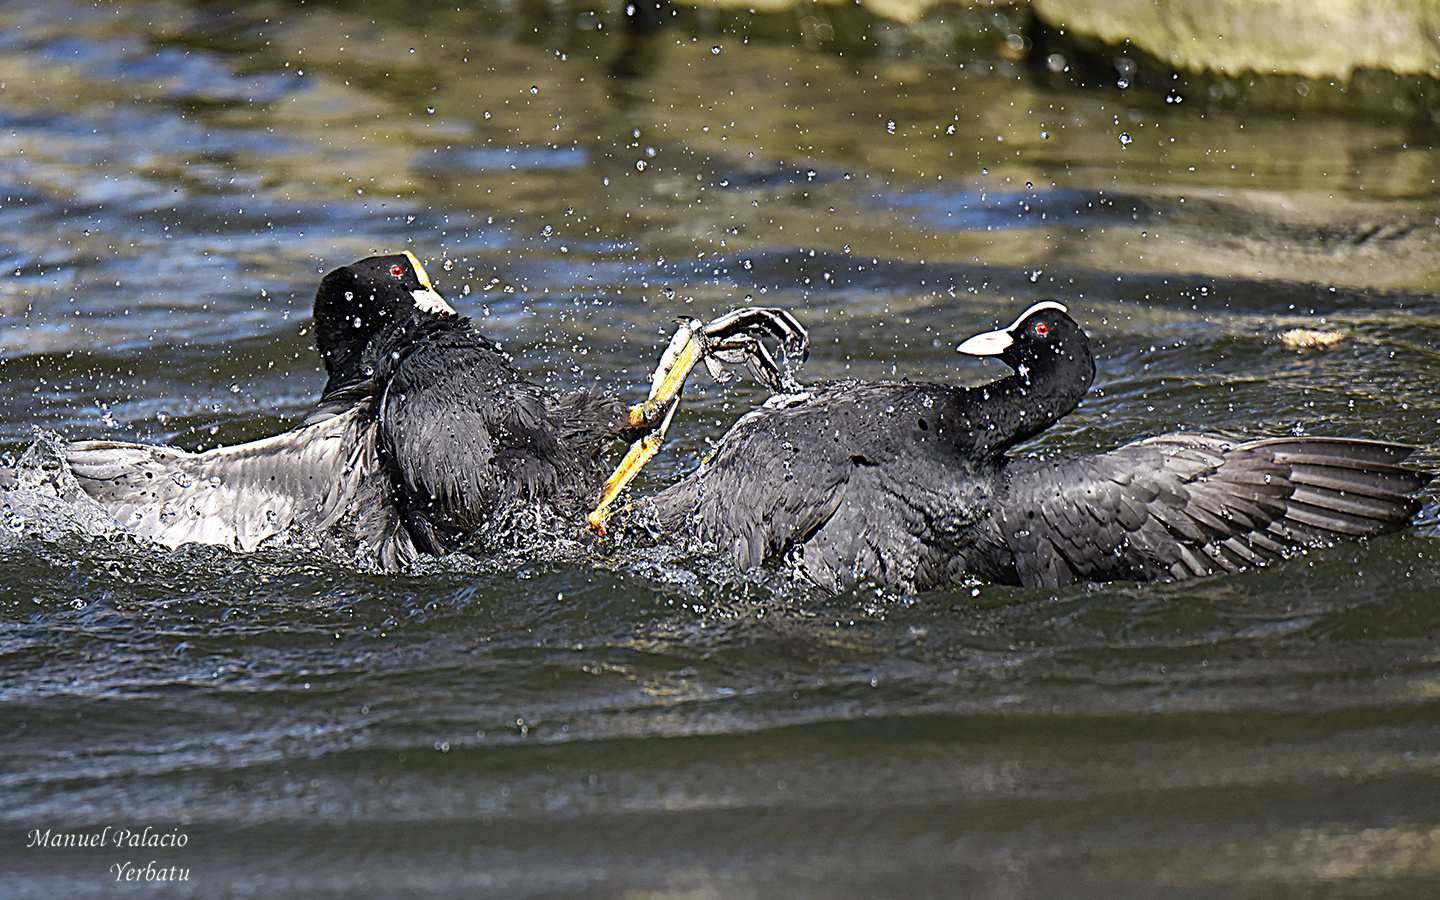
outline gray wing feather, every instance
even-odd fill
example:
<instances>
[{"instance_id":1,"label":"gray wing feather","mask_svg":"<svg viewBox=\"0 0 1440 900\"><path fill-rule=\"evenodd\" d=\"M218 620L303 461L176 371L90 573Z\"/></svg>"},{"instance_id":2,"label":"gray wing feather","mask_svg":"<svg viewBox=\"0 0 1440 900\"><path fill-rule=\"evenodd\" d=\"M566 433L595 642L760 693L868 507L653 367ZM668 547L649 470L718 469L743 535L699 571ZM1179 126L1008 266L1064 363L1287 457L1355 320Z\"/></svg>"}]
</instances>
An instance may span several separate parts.
<instances>
[{"instance_id":1,"label":"gray wing feather","mask_svg":"<svg viewBox=\"0 0 1440 900\"><path fill-rule=\"evenodd\" d=\"M1323 438L1273 439L1241 443L1217 436L1178 434L1143 440L1094 456L1041 460L1016 460L1006 467L1006 484L998 500L996 522L1015 557L1016 574L1023 584L1054 586L1075 578L1148 580L1158 577L1184 578L1240 569L1280 558L1301 545L1392 530L1406 523L1420 507L1413 495L1430 480L1431 474L1399 466L1412 449L1378 442Z\"/></svg>"},{"instance_id":2,"label":"gray wing feather","mask_svg":"<svg viewBox=\"0 0 1440 900\"><path fill-rule=\"evenodd\" d=\"M62 454L82 488L131 532L172 548L185 543L212 544L247 552L296 525L323 528L331 526L350 510L360 484L374 469L373 453L364 452L372 442L360 439L360 411L353 410L298 429L250 443L196 453L170 448L111 442L79 442L66 445Z\"/></svg>"}]
</instances>

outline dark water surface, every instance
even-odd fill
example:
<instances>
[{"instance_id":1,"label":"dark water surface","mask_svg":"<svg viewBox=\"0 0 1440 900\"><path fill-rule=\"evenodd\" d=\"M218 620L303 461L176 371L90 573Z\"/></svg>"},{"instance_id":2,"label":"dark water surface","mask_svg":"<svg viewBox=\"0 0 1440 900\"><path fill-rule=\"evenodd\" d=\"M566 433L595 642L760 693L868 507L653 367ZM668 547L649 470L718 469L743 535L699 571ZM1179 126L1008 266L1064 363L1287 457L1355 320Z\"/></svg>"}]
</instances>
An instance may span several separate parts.
<instances>
[{"instance_id":1,"label":"dark water surface","mask_svg":"<svg viewBox=\"0 0 1440 900\"><path fill-rule=\"evenodd\" d=\"M22 452L36 430L202 447L257 438L296 423L323 385L307 317L319 274L371 252L409 248L427 262L439 288L543 382L611 385L638 398L677 314L704 316L752 300L793 308L813 330L806 378L903 376L977 383L1000 369L957 359L954 344L1043 296L1062 298L1094 337L1101 374L1084 406L1031 449L1090 450L1179 427L1390 438L1421 445L1423 464L1440 465L1436 365L1440 355L1440 151L1403 121L1214 110L1118 90L1081 93L1047 88L1018 63L947 48L944 16L909 29L874 24L846 48L815 44L823 18L694 14L627 58L637 78L608 75L625 45L616 11L560 5L321 4L51 3L0 6L0 451ZM112 896L1087 897L1417 897L1440 891L1440 566L1432 498L1418 532L1322 549L1267 570L1169 585L1076 586L1057 593L979 585L907 598L866 591L822 601L691 556L443 559L391 578L291 552L164 551L6 512L0 537L0 897ZM668 447L638 484L650 491L688 470L759 393L697 377ZM94 835L110 827L105 849L29 847L34 832ZM1293 349L1280 335L1295 327L1339 334L1327 349ZM147 828L185 846L114 847L115 832ZM150 863L184 882L124 882Z\"/></svg>"}]
</instances>

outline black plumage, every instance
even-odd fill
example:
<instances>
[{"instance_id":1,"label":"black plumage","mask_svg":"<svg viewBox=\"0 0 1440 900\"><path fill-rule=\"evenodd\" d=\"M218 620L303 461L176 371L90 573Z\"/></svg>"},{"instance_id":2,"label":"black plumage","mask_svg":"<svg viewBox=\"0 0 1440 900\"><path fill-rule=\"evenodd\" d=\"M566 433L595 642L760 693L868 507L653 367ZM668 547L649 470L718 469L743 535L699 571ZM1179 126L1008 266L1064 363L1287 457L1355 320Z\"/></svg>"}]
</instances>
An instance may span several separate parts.
<instances>
[{"instance_id":1,"label":"black plumage","mask_svg":"<svg viewBox=\"0 0 1440 900\"><path fill-rule=\"evenodd\" d=\"M271 538L299 533L338 540L391 569L423 553L446 553L483 531L499 532L549 515L580 522L605 477L600 454L617 439L632 439L646 429L633 426L630 407L619 399L589 389L558 393L525 380L502 351L448 306L432 288L418 260L407 254L368 259L332 272L321 283L315 301L316 341L329 377L318 404L300 428L247 444L194 453L169 448L108 442L66 444L61 452L83 489L131 531L172 547L187 542L217 544L248 552Z\"/></svg>"},{"instance_id":2,"label":"black plumage","mask_svg":"<svg viewBox=\"0 0 1440 900\"><path fill-rule=\"evenodd\" d=\"M1087 337L1060 304L1047 300L1028 309L1008 328L976 336L959 345L967 354L999 356L1015 373L977 388L898 382L839 382L820 385L797 397L779 398L741 418L694 474L638 506L651 526L713 542L743 570L777 559L826 590L840 591L862 581L919 591L973 578L1032 586L1055 586L1078 580L1160 580L1228 572L1280 558L1307 544L1389 531L1407 524L1420 506L1414 496L1432 475L1400 465L1413 451L1396 444L1332 438L1294 438L1242 441L1206 434L1173 434L1136 441L1103 454L1013 459L1006 451L1045 430L1077 406L1096 373Z\"/></svg>"}]
</instances>

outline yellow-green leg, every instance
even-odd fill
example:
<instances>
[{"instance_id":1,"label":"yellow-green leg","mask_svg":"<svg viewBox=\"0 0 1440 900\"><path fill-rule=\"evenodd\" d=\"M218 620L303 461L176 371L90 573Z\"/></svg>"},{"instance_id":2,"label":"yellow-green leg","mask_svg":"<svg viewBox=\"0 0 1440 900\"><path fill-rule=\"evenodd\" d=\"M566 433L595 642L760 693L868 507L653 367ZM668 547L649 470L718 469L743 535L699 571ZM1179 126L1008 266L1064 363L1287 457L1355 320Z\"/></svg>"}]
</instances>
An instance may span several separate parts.
<instances>
[{"instance_id":1,"label":"yellow-green leg","mask_svg":"<svg viewBox=\"0 0 1440 900\"><path fill-rule=\"evenodd\" d=\"M689 374L702 357L704 346L692 323L688 320L683 322L663 355L652 380L651 391L646 401L631 407L629 413L629 425L633 428L650 428L649 433L632 444L622 461L606 482L596 507L587 517L589 528L603 537L614 500L662 446L669 426L679 405L679 394Z\"/></svg>"},{"instance_id":2,"label":"yellow-green leg","mask_svg":"<svg viewBox=\"0 0 1440 900\"><path fill-rule=\"evenodd\" d=\"M719 364L744 362L761 383L777 391L789 390L793 380L776 363L760 341L763 336L777 341L785 351L804 355L808 339L803 328L787 311L771 308L741 308L721 316L702 327L694 320L684 318L656 368L647 400L629 409L629 427L648 430L647 434L632 445L616 470L606 481L596 508L586 517L590 528L603 537L613 502L664 443L665 436L679 403L679 395L689 374L702 359L716 378L723 381L730 377Z\"/></svg>"}]
</instances>

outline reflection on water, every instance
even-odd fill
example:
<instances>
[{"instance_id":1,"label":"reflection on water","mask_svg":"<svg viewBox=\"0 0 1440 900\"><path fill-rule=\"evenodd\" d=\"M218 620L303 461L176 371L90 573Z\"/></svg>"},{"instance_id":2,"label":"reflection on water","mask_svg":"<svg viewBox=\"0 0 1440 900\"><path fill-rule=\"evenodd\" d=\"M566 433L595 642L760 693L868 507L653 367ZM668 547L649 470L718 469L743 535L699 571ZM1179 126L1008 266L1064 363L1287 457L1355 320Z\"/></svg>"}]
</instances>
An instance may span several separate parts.
<instances>
[{"instance_id":1,"label":"reflection on water","mask_svg":"<svg viewBox=\"0 0 1440 900\"><path fill-rule=\"evenodd\" d=\"M1101 374L1086 404L1031 449L1080 452L1183 426L1253 434L1338 434L1412 441L1434 466L1438 154L1399 121L1222 112L1130 92L1058 90L1035 82L1018 63L876 28L825 50L775 37L799 19L685 13L646 50L630 80L607 74L627 41L618 11L558 6L54 4L0 8L0 375L7 396L0 450L22 452L35 430L203 446L255 438L296 423L323 384L307 317L318 274L374 251L410 248L428 262L438 286L542 382L606 384L638 395L677 315L705 316L753 298L800 312L815 340L803 378L902 376L977 382L998 370L956 360L953 344L1044 295L1063 298L1095 338ZM1095 896L1426 895L1437 885L1440 651L1436 551L1423 533L1319 550L1266 571L1175 585L1076 587L1057 594L984 586L905 599L866 591L820 602L692 556L444 559L390 578L299 555L156 549L62 532L5 509L6 578L0 590L0 895L85 896L112 891L114 851L26 849L27 831L153 826L190 842L132 859L190 868L176 896L418 894L866 896L930 893ZM641 491L677 478L758 394L700 378ZM1343 340L1325 350L1287 349L1278 335L1296 326L1340 331Z\"/></svg>"}]
</instances>

